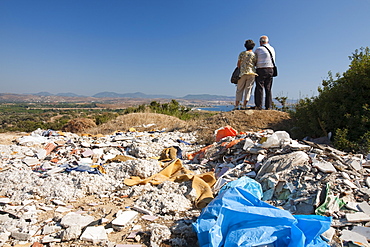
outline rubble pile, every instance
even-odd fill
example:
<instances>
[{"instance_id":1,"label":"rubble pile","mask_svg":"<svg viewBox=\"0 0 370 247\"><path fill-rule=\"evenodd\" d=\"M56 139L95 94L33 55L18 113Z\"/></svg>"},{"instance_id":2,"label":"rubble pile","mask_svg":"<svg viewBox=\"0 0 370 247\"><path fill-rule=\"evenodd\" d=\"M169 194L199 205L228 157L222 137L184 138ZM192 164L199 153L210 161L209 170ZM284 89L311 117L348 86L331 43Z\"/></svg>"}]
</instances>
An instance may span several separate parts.
<instances>
[{"instance_id":1,"label":"rubble pile","mask_svg":"<svg viewBox=\"0 0 370 247\"><path fill-rule=\"evenodd\" d=\"M333 217L332 227L326 237L332 246L342 246L345 242L355 243L359 246L369 246L366 241L370 239L369 230L370 222L368 216L370 207L368 203L370 194L370 179L369 175L370 155L366 157L360 154L348 154L335 149L329 146L306 141L298 142L289 138L289 134L283 131L274 132L270 130L260 132L242 133L236 136L229 136L224 138L219 142L204 148L193 157L193 161L200 163L205 170L213 169L218 180L214 188L215 193L231 181L237 180L244 175L256 180L262 185L263 193L263 200L274 206L282 208L294 214L317 214ZM357 237L358 233L366 236ZM359 233L358 227L361 227L361 233Z\"/></svg>"},{"instance_id":2,"label":"rubble pile","mask_svg":"<svg viewBox=\"0 0 370 247\"><path fill-rule=\"evenodd\" d=\"M137 132L119 132L104 136L80 136L72 133L38 129L27 136L20 137L13 145L0 145L0 246L72 246L80 243L99 246L197 246L197 237L192 225L200 214L205 203L198 203L199 194L207 194L205 201L209 203L212 197L198 187L192 179L204 180L210 185L214 196L227 189L228 185L245 177L252 178L261 185L263 191L262 200L274 206L298 215L323 215L332 217L331 228L322 236L332 246L342 246L348 243L358 246L368 246L370 219L370 206L368 202L370 195L370 156L344 153L329 146L307 141L292 140L287 132L270 130L240 133L234 131L224 136L215 133L218 141L208 146L197 145L196 133L188 133L157 131ZM169 179L163 176L163 170L177 165L176 177ZM213 176L216 182L209 182Z\"/></svg>"}]
</instances>

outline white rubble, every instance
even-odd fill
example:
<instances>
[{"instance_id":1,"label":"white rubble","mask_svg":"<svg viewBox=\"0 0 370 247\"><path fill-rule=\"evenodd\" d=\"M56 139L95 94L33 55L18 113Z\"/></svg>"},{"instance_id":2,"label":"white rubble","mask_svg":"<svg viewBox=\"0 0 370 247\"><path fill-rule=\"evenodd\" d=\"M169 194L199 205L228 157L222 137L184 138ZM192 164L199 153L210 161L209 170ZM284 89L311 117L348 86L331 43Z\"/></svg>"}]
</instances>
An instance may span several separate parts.
<instances>
[{"instance_id":1,"label":"white rubble","mask_svg":"<svg viewBox=\"0 0 370 247\"><path fill-rule=\"evenodd\" d=\"M152 247L160 247L160 244L164 241L162 240L166 240L170 239L171 233L170 229L167 226L154 223L153 223L149 225L150 232L151 230L150 245Z\"/></svg>"},{"instance_id":2,"label":"white rubble","mask_svg":"<svg viewBox=\"0 0 370 247\"><path fill-rule=\"evenodd\" d=\"M87 227L80 237L81 240L83 240L96 243L100 243L100 242L108 240L108 237L105 229L104 226L94 226L90 227Z\"/></svg>"},{"instance_id":3,"label":"white rubble","mask_svg":"<svg viewBox=\"0 0 370 247\"><path fill-rule=\"evenodd\" d=\"M122 230L123 228L124 227L133 222L136 217L138 216L138 212L130 210L118 213L117 214L117 218L116 218L112 221L112 225L114 229L118 230Z\"/></svg>"},{"instance_id":4,"label":"white rubble","mask_svg":"<svg viewBox=\"0 0 370 247\"><path fill-rule=\"evenodd\" d=\"M68 213L61 219L60 224L65 228L71 227L72 226L77 225L81 228L83 228L85 227L94 221L94 217L92 216L87 215L85 216L75 213Z\"/></svg>"},{"instance_id":5,"label":"white rubble","mask_svg":"<svg viewBox=\"0 0 370 247\"><path fill-rule=\"evenodd\" d=\"M0 145L0 202L0 211L7 213L0 216L0 244L12 240L20 243L26 241L48 243L55 243L63 241L89 241L95 243L108 240L108 236L101 226L89 226L83 231L86 226L98 220L92 216L82 215L75 209L69 206L69 202L92 195L100 198L127 195L138 197L133 206L142 210L134 213L151 212L164 215L168 213L173 217L179 217L178 212L183 212L192 207L192 202L185 198L191 184L185 186L172 182L166 182L158 188L149 184L129 187L123 183L124 179L134 176L145 178L155 174L163 169L158 158L163 149L173 146L179 147L182 151L182 155L197 151L200 146L188 144L196 141L195 133L165 132L154 133L138 132L118 133L97 139L90 137L81 137L75 134L69 133L58 135L43 136L43 130L36 130L30 135L19 138L17 144L9 145ZM41 226L37 219L40 212L53 212L58 216ZM96 173L81 172L73 169L87 165L95 165L104 167L104 174L96 169ZM125 156L133 158L125 161L109 161L117 156ZM35 205L21 207L7 206L7 204L22 205L31 202ZM157 216L153 215L151 220L156 220ZM7 215L16 215L12 219ZM107 225L109 221L101 219ZM151 196L146 193L156 193Z\"/></svg>"},{"instance_id":6,"label":"white rubble","mask_svg":"<svg viewBox=\"0 0 370 247\"><path fill-rule=\"evenodd\" d=\"M192 144L197 142L196 133L164 132L160 131L148 132L119 132L101 137L80 136L70 133L56 134L44 136L44 130L36 130L28 136L20 137L17 144L0 146L0 241L0 245L9 244L19 244L39 242L53 246L64 246L68 244L88 246L117 246L121 245L110 241L111 237L120 234L120 241L132 233L133 237L124 244L141 246L144 239L150 240L150 246L159 246L163 244L174 246L196 246L196 236L192 229L192 223L201 212L193 206L197 195L190 180L182 183L166 181L158 185L142 184L131 186L124 185L124 180L133 176L145 179L160 172L165 164L157 160L164 148L177 147L182 151L181 159L184 167L197 174L213 171L218 180L213 190L215 195L226 183L247 175L261 183L264 192L263 199L267 202L296 214L314 214L316 209L323 204L325 198L331 200L325 213L334 217L332 228L325 235L329 242L335 241L343 231L343 239L352 241L351 233L369 236L366 226L370 225L370 170L368 165L370 156L354 155L338 151L331 147L308 142L300 142L290 139L289 134L283 131L266 130L259 132L249 132L233 137L224 137L221 142L215 142L203 152L188 160L186 155L197 152L205 146ZM95 199L94 203L86 203L75 208L72 204L87 197ZM234 141L239 141L227 148L222 143L230 143ZM110 203L114 205L113 209L104 208ZM326 188L332 189L333 193L327 194Z\"/></svg>"}]
</instances>

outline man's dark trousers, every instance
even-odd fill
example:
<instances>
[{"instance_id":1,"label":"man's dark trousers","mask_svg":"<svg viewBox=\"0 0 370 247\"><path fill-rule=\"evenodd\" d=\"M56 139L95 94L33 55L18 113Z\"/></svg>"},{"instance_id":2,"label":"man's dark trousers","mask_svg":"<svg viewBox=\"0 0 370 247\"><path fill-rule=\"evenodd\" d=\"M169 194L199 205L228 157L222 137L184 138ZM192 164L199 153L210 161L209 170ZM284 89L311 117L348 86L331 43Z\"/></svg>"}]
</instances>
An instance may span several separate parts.
<instances>
[{"instance_id":1,"label":"man's dark trousers","mask_svg":"<svg viewBox=\"0 0 370 247\"><path fill-rule=\"evenodd\" d=\"M273 68L257 68L257 72L258 76L256 78L256 84L254 96L255 100L255 104L257 108L262 108L263 95L263 91L264 89L266 94L265 99L265 108L267 109L271 109L272 107L272 92L273 72Z\"/></svg>"}]
</instances>

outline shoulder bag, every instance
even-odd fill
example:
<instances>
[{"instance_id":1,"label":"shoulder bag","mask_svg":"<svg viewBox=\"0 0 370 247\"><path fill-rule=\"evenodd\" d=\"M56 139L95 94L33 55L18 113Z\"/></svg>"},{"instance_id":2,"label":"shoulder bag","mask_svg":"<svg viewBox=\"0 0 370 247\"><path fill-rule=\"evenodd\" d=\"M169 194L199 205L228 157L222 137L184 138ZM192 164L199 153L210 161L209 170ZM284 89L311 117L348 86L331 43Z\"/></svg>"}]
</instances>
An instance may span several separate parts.
<instances>
[{"instance_id":1,"label":"shoulder bag","mask_svg":"<svg viewBox=\"0 0 370 247\"><path fill-rule=\"evenodd\" d=\"M232 72L231 80L230 78L231 83L236 84L237 84L239 79L240 79L239 74L240 74L240 70L239 67L236 67L234 70L233 74Z\"/></svg>"},{"instance_id":2,"label":"shoulder bag","mask_svg":"<svg viewBox=\"0 0 370 247\"><path fill-rule=\"evenodd\" d=\"M262 47L265 47L268 51L269 53L274 67L273 68L273 77L276 77L278 75L277 68L274 61L271 51L265 46Z\"/></svg>"}]
</instances>

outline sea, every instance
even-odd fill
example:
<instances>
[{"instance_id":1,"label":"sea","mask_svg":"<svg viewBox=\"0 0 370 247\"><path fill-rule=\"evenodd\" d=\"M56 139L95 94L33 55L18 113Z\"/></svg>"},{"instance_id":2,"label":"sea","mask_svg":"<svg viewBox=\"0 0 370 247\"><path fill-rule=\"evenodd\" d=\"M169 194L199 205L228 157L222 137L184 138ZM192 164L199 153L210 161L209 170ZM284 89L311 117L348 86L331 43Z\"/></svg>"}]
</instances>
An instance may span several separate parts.
<instances>
[{"instance_id":1,"label":"sea","mask_svg":"<svg viewBox=\"0 0 370 247\"><path fill-rule=\"evenodd\" d=\"M203 107L195 108L199 110L210 111L217 111L226 112L230 111L234 109L234 105L216 105L207 107ZM252 107L252 105L247 105L247 107Z\"/></svg>"},{"instance_id":2,"label":"sea","mask_svg":"<svg viewBox=\"0 0 370 247\"><path fill-rule=\"evenodd\" d=\"M194 109L200 110L209 111L218 111L225 112L232 111L234 109L234 105L230 105L232 104L228 105L217 105L205 107L200 107ZM291 110L293 110L295 106L293 104L291 105L287 105L287 107ZM277 109L281 109L281 105L276 105ZM252 107L255 105L247 105L247 107Z\"/></svg>"}]
</instances>

